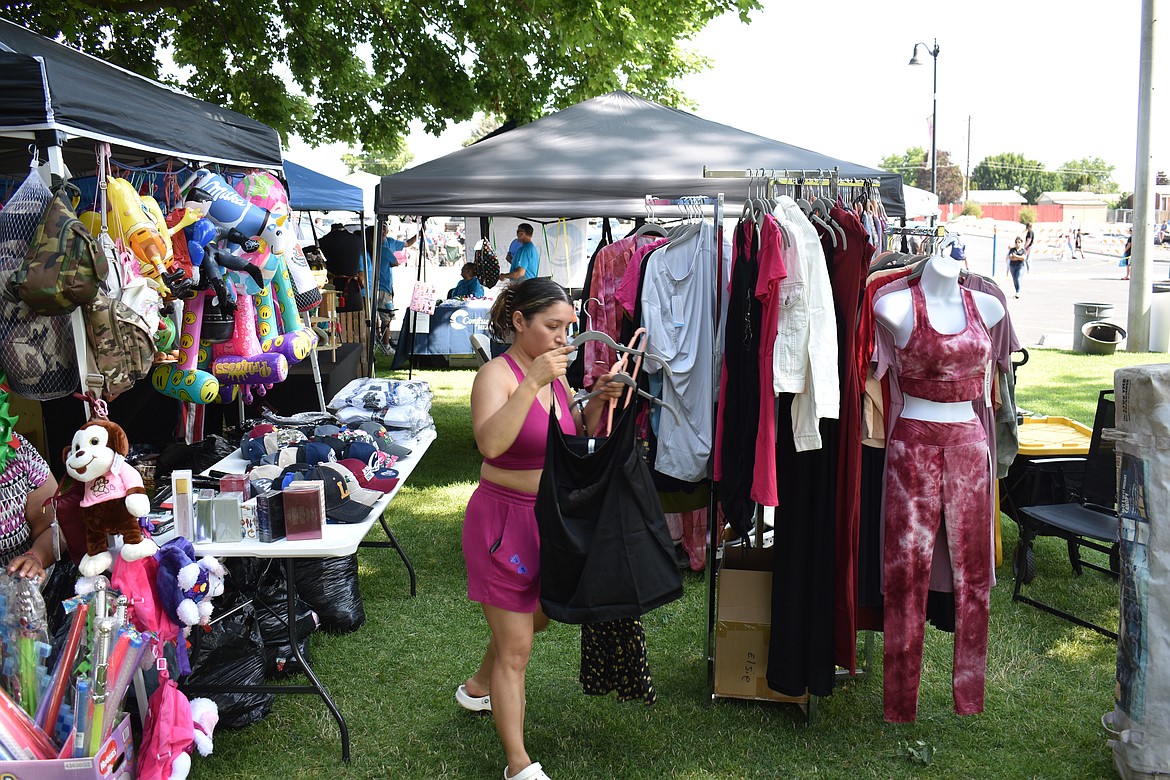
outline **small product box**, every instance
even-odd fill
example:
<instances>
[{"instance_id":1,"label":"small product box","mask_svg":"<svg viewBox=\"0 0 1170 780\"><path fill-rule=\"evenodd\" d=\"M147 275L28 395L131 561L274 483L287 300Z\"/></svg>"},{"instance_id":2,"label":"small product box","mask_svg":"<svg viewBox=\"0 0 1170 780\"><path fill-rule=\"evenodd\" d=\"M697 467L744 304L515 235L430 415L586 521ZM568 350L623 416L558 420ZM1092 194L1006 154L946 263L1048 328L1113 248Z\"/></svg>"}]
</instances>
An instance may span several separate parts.
<instances>
[{"instance_id":1,"label":"small product box","mask_svg":"<svg viewBox=\"0 0 1170 780\"><path fill-rule=\"evenodd\" d=\"M256 497L257 523L257 539L263 543L270 543L285 537L285 525L283 507L283 493L278 490L267 490Z\"/></svg>"},{"instance_id":2,"label":"small product box","mask_svg":"<svg viewBox=\"0 0 1170 780\"><path fill-rule=\"evenodd\" d=\"M229 474L220 477L219 484L219 491L221 495L225 493L241 493L244 499L251 498L248 477L244 474Z\"/></svg>"},{"instance_id":3,"label":"small product box","mask_svg":"<svg viewBox=\"0 0 1170 780\"><path fill-rule=\"evenodd\" d=\"M284 516L287 539L291 541L321 539L325 516L324 483L320 480L294 480L283 491Z\"/></svg>"},{"instance_id":4,"label":"small product box","mask_svg":"<svg viewBox=\"0 0 1170 780\"><path fill-rule=\"evenodd\" d=\"M171 500L175 523L175 534L192 540L194 531L192 482L193 474L189 469L173 470L171 477L172 495Z\"/></svg>"},{"instance_id":5,"label":"small product box","mask_svg":"<svg viewBox=\"0 0 1170 780\"><path fill-rule=\"evenodd\" d=\"M244 541L256 541L258 536L257 529L257 498L254 497L240 504L240 517Z\"/></svg>"},{"instance_id":6,"label":"small product box","mask_svg":"<svg viewBox=\"0 0 1170 780\"><path fill-rule=\"evenodd\" d=\"M94 757L41 760L22 760L0 761L0 778L36 778L40 780L132 780L136 777L134 747L130 716L126 715L113 729L110 735L102 744Z\"/></svg>"},{"instance_id":7,"label":"small product box","mask_svg":"<svg viewBox=\"0 0 1170 780\"><path fill-rule=\"evenodd\" d=\"M243 538L243 529L241 515L241 506L244 494L239 492L221 493L212 500L213 530L213 542L240 542Z\"/></svg>"},{"instance_id":8,"label":"small product box","mask_svg":"<svg viewBox=\"0 0 1170 780\"><path fill-rule=\"evenodd\" d=\"M194 537L189 537L193 543L208 543L214 541L214 521L213 504L216 494L213 489L200 489L197 495L194 506Z\"/></svg>"}]
</instances>

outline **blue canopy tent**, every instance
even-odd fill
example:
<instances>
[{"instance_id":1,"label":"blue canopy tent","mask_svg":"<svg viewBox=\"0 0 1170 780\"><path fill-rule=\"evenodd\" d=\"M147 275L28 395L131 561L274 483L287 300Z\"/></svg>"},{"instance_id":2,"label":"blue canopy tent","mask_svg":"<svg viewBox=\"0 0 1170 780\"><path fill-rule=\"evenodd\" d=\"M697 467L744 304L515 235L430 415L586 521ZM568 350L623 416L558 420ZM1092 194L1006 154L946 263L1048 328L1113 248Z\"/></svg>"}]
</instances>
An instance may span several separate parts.
<instances>
[{"instance_id":1,"label":"blue canopy tent","mask_svg":"<svg viewBox=\"0 0 1170 780\"><path fill-rule=\"evenodd\" d=\"M283 163L283 170L288 184L290 207L297 211L350 211L364 214L363 191L357 187L312 170L286 159Z\"/></svg>"},{"instance_id":2,"label":"blue canopy tent","mask_svg":"<svg viewBox=\"0 0 1170 780\"><path fill-rule=\"evenodd\" d=\"M350 211L359 214L359 231L364 229L365 216L363 192L360 188L317 172L286 159L282 164L288 187L290 208L295 211ZM372 376L374 365L374 336L373 332L375 317L371 303L374 299L378 281L378 270L367 255L364 259L365 281L366 319L370 333L365 358L367 375ZM310 227L315 245L319 240L314 223L310 220Z\"/></svg>"}]
</instances>

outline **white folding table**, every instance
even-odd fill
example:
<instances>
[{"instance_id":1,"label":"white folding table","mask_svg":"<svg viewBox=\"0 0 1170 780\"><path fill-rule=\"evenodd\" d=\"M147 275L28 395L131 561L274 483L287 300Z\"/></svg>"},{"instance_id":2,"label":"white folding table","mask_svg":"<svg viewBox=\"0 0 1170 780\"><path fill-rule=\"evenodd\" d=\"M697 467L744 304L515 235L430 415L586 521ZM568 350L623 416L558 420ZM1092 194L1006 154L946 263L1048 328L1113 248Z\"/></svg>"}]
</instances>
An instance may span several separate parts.
<instances>
[{"instance_id":1,"label":"white folding table","mask_svg":"<svg viewBox=\"0 0 1170 780\"><path fill-rule=\"evenodd\" d=\"M393 547L401 557L409 573L411 597L416 596L416 576L408 556L397 540L384 516L385 511L437 436L431 429L410 445L410 456L397 462L394 467L399 475L397 485L379 499L362 522L347 524L327 524L323 526L321 539L291 541L283 539L268 543L251 540L236 542L193 542L197 556L210 555L222 558L237 557L250 557L282 560L287 582L287 613L283 616L272 612L287 625L289 643L311 685L180 685L184 692L197 695L213 693L313 693L321 697L339 725L344 762L351 760L348 730L344 718L302 654L296 633L297 595L295 583L295 559L341 557L355 553L359 546L376 547ZM218 462L202 473L209 476L247 472L249 465L239 450ZM389 541L364 541L375 520L381 523Z\"/></svg>"}]
</instances>

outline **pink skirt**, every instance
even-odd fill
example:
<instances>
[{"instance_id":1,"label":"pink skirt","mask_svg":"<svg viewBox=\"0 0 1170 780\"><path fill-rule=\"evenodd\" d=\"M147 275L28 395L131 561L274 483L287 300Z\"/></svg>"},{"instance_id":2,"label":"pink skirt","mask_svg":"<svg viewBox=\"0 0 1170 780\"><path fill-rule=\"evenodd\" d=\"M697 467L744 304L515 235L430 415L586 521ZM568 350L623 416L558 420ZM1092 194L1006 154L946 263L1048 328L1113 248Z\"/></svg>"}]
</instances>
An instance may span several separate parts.
<instances>
[{"instance_id":1,"label":"pink skirt","mask_svg":"<svg viewBox=\"0 0 1170 780\"><path fill-rule=\"evenodd\" d=\"M462 539L463 549L468 578L468 599L512 612L533 613L537 611L540 601L540 548L539 533L534 511L536 495L512 489L481 479L466 508Z\"/></svg>"}]
</instances>

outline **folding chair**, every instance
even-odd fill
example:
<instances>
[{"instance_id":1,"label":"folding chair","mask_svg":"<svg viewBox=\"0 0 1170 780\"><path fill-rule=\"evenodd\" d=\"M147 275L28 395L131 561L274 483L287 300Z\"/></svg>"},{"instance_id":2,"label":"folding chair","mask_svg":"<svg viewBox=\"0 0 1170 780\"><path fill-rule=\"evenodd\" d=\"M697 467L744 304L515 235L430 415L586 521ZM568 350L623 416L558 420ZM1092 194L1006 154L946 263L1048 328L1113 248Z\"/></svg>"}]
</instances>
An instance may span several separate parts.
<instances>
[{"instance_id":1,"label":"folding chair","mask_svg":"<svg viewBox=\"0 0 1170 780\"><path fill-rule=\"evenodd\" d=\"M1023 587L1032 583L1036 575L1033 545L1036 536L1054 536L1066 540L1071 565L1075 575L1080 576L1085 566L1117 578L1119 570L1119 520L1116 507L1116 463L1113 443L1103 438L1102 431L1114 425L1113 390L1102 390L1099 396L1088 454L1083 458L1054 458L1033 460L1028 466L1033 487L1033 505L1017 508L1016 513L1021 533L1015 561L1015 582L1013 601L1025 603L1117 640L1116 633L1056 607L1023 594ZM1109 556L1109 568L1081 559L1080 548L1096 550ZM1053 503L1037 503L1050 498L1056 499Z\"/></svg>"},{"instance_id":2,"label":"folding chair","mask_svg":"<svg viewBox=\"0 0 1170 780\"><path fill-rule=\"evenodd\" d=\"M479 334L473 334L469 337L479 364L482 365L492 359L490 342L486 335Z\"/></svg>"}]
</instances>

